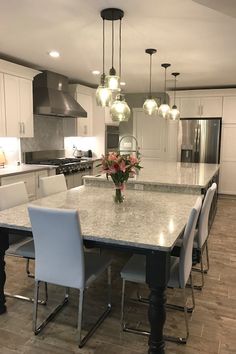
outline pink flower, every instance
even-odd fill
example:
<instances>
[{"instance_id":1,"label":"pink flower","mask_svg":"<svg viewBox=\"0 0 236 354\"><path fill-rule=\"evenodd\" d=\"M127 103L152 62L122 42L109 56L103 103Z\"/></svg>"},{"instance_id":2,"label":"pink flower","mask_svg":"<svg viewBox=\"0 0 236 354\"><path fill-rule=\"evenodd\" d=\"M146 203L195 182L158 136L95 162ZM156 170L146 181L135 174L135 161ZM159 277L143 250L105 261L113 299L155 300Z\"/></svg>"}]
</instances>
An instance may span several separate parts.
<instances>
[{"instance_id":1,"label":"pink flower","mask_svg":"<svg viewBox=\"0 0 236 354\"><path fill-rule=\"evenodd\" d=\"M135 157L131 155L130 156L130 161L132 165L133 165L139 162L139 160Z\"/></svg>"},{"instance_id":2,"label":"pink flower","mask_svg":"<svg viewBox=\"0 0 236 354\"><path fill-rule=\"evenodd\" d=\"M124 160L122 160L119 165L119 167L122 172L126 172L126 165Z\"/></svg>"}]
</instances>

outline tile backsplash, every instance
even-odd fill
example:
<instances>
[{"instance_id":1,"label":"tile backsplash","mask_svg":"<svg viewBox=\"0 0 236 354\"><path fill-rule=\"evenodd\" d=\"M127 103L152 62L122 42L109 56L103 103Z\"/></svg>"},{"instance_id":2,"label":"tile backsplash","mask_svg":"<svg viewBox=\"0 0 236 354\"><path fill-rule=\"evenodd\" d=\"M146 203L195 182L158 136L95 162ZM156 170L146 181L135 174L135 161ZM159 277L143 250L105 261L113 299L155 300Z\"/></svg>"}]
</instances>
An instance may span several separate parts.
<instances>
[{"instance_id":1,"label":"tile backsplash","mask_svg":"<svg viewBox=\"0 0 236 354\"><path fill-rule=\"evenodd\" d=\"M64 149L63 121L63 118L58 117L40 116L34 115L34 138L21 138L21 151L22 153L30 151L49 150L59 150Z\"/></svg>"}]
</instances>

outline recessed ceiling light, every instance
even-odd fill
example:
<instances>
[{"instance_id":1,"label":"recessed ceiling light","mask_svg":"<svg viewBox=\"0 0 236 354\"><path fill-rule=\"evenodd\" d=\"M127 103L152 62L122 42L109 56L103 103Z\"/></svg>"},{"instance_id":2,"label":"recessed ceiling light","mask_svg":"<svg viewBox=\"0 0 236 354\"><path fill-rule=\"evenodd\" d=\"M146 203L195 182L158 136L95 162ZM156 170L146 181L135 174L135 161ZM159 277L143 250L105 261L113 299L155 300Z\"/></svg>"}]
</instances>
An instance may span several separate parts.
<instances>
[{"instance_id":1,"label":"recessed ceiling light","mask_svg":"<svg viewBox=\"0 0 236 354\"><path fill-rule=\"evenodd\" d=\"M120 82L121 87L122 86L125 86L127 84L124 82Z\"/></svg>"},{"instance_id":2,"label":"recessed ceiling light","mask_svg":"<svg viewBox=\"0 0 236 354\"><path fill-rule=\"evenodd\" d=\"M100 71L98 70L93 70L92 73L94 75L99 75L100 73Z\"/></svg>"},{"instance_id":3,"label":"recessed ceiling light","mask_svg":"<svg viewBox=\"0 0 236 354\"><path fill-rule=\"evenodd\" d=\"M60 57L60 53L57 51L53 51L55 50L51 51L47 54L50 54L48 55L54 58L56 58Z\"/></svg>"}]
</instances>

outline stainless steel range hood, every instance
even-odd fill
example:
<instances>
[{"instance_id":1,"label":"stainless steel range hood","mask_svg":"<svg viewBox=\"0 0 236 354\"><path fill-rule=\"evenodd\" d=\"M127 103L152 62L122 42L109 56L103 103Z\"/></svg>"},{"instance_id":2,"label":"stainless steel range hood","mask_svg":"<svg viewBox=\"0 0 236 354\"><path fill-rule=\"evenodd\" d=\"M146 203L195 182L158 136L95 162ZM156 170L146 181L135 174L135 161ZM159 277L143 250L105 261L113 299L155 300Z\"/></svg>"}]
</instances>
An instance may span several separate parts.
<instances>
[{"instance_id":1,"label":"stainless steel range hood","mask_svg":"<svg viewBox=\"0 0 236 354\"><path fill-rule=\"evenodd\" d=\"M49 71L44 71L36 76L35 77L33 83L33 91L34 113L38 115L48 116L63 117L87 117L87 113L79 103L70 95L68 87L68 78L62 75Z\"/></svg>"}]
</instances>

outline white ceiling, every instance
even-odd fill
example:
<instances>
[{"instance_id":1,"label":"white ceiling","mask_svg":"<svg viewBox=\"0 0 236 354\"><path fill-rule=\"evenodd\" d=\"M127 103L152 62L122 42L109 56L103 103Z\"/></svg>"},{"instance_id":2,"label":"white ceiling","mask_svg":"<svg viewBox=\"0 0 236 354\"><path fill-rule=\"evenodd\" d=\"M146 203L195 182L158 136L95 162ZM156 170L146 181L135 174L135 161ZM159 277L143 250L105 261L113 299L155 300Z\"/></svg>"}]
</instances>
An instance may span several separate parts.
<instances>
[{"instance_id":1,"label":"white ceiling","mask_svg":"<svg viewBox=\"0 0 236 354\"><path fill-rule=\"evenodd\" d=\"M0 0L0 53L2 58L12 58L16 61L25 63L38 68L52 70L68 76L70 79L94 84L98 84L99 78L90 73L95 69L102 69L102 20L99 12L106 7L117 7L123 9L125 14L122 24L122 55L123 79L127 84L125 88L125 92L146 92L148 87L149 58L144 49L152 47L157 49L157 53L153 58L153 91L163 90L164 72L160 65L164 62L168 62L172 64L167 77L171 78L170 72L177 71L181 73L178 82L178 87L236 86L236 47L235 43L236 27L236 0L95 0ZM58 50L61 54L60 58L52 59L46 53L53 49ZM110 46L107 50L106 71L110 68ZM110 38L110 22L106 22L107 34ZM169 87L174 82L169 81Z\"/></svg>"}]
</instances>

